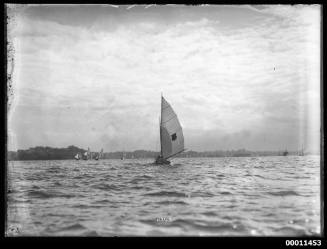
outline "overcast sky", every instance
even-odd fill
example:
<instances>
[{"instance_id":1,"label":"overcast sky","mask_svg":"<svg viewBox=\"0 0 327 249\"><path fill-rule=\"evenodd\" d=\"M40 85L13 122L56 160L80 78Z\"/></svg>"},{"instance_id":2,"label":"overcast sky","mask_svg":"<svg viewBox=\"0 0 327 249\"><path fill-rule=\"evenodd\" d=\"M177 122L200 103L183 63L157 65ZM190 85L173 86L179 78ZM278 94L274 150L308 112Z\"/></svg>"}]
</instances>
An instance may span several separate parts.
<instances>
[{"instance_id":1,"label":"overcast sky","mask_svg":"<svg viewBox=\"0 0 327 249\"><path fill-rule=\"evenodd\" d=\"M245 148L251 150L298 150L303 143L306 150L319 150L320 128L320 7L316 5L230 6L91 6L30 6L10 5L8 11L9 19L7 39L11 43L8 70L12 77L9 83L8 130L8 149L13 150L39 146L65 147L70 145L97 150L111 151L144 149L159 150L159 121L161 92L174 109L183 128L186 148L196 151Z\"/></svg>"}]
</instances>

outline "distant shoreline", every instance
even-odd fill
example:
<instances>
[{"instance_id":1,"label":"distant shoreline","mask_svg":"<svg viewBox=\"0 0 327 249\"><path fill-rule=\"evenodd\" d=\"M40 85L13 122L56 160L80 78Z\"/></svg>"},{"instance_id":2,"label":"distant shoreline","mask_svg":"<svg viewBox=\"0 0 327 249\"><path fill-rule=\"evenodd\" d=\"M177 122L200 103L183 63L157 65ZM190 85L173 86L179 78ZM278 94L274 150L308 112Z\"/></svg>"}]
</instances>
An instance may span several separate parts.
<instances>
[{"instance_id":1,"label":"distant shoreline","mask_svg":"<svg viewBox=\"0 0 327 249\"><path fill-rule=\"evenodd\" d=\"M209 156L203 157L205 156L190 157L180 156L174 158L232 158L247 157L251 158L258 157L270 157L268 156L275 157L285 157L281 155L269 155L261 156L263 155L259 156ZM8 161L32 161L63 161L74 160L74 161L76 160L72 158L70 159L15 159L17 160L8 159ZM126 158L123 160L129 160L148 159L155 159L155 157L144 157L142 158ZM122 160L118 158L102 158L104 159L100 159L100 161L103 160ZM308 154L304 156L319 156L319 154ZM95 161L94 159L84 160L80 159L79 161ZM300 156L298 155L287 155L290 156Z\"/></svg>"},{"instance_id":2,"label":"distant shoreline","mask_svg":"<svg viewBox=\"0 0 327 249\"><path fill-rule=\"evenodd\" d=\"M78 153L83 153L87 151L87 150L72 145L65 148L57 148L37 146L26 150L8 151L7 154L7 161L20 161L43 160L69 160L74 159L74 156ZM240 149L236 150L226 150L206 151L200 152L189 150L182 153L174 157L177 158L196 158L203 157L201 158L220 157L251 157L274 156L283 156L283 151L251 151L244 149ZM126 159L139 159L154 158L160 153L155 151L139 150L129 151L104 152L102 159L121 159L122 155ZM298 155L299 151L288 151L288 156L293 156ZM320 155L320 153L311 153L305 152L305 155ZM96 150L94 153L98 153Z\"/></svg>"}]
</instances>

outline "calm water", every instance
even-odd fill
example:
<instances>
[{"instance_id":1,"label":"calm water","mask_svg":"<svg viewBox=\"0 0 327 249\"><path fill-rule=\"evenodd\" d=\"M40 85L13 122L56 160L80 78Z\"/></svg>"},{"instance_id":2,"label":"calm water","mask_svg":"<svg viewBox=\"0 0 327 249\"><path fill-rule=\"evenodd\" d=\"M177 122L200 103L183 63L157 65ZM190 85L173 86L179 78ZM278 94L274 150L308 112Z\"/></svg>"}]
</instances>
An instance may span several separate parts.
<instances>
[{"instance_id":1,"label":"calm water","mask_svg":"<svg viewBox=\"0 0 327 249\"><path fill-rule=\"evenodd\" d=\"M320 156L289 156L285 157L202 158L175 158L172 166L159 166L151 165L152 159L140 160L135 159L90 161L29 161L8 163L8 236L15 236L170 236L287 236L320 235Z\"/></svg>"}]
</instances>

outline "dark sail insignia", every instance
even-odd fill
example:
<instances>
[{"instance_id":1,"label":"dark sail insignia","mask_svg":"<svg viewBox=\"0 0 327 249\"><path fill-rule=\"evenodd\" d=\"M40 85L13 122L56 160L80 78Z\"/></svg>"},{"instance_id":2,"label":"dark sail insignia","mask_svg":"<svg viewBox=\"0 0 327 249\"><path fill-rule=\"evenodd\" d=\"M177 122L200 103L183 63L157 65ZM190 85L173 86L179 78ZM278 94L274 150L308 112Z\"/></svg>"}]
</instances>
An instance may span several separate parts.
<instances>
[{"instance_id":1,"label":"dark sail insignia","mask_svg":"<svg viewBox=\"0 0 327 249\"><path fill-rule=\"evenodd\" d=\"M174 134L171 135L172 141L176 140L177 136L175 132Z\"/></svg>"}]
</instances>

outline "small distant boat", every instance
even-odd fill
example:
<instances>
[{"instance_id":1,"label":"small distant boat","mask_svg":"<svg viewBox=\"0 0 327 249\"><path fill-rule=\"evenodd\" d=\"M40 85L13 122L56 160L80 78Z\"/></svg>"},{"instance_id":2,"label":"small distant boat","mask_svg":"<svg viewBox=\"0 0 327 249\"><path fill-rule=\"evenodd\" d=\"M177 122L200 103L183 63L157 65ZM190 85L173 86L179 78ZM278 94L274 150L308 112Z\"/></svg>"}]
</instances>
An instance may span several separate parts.
<instances>
[{"instance_id":1,"label":"small distant boat","mask_svg":"<svg viewBox=\"0 0 327 249\"><path fill-rule=\"evenodd\" d=\"M124 160L125 158L125 153L123 151L121 158L121 160Z\"/></svg>"},{"instance_id":2,"label":"small distant boat","mask_svg":"<svg viewBox=\"0 0 327 249\"><path fill-rule=\"evenodd\" d=\"M91 154L90 150L88 147L88 151L84 152L83 156L83 160L89 160L91 157L90 158Z\"/></svg>"},{"instance_id":3,"label":"small distant boat","mask_svg":"<svg viewBox=\"0 0 327 249\"><path fill-rule=\"evenodd\" d=\"M88 156L86 151L83 155L83 160L88 160Z\"/></svg>"},{"instance_id":4,"label":"small distant boat","mask_svg":"<svg viewBox=\"0 0 327 249\"><path fill-rule=\"evenodd\" d=\"M101 151L96 155L95 160L98 160L102 158L103 150L102 148Z\"/></svg>"},{"instance_id":5,"label":"small distant boat","mask_svg":"<svg viewBox=\"0 0 327 249\"><path fill-rule=\"evenodd\" d=\"M179 121L177 116L172 108L169 103L165 100L163 96L161 96L161 118L159 119L160 127L160 153L155 160L155 164L170 164L170 161L166 160L184 151L184 138L182 128Z\"/></svg>"},{"instance_id":6,"label":"small distant boat","mask_svg":"<svg viewBox=\"0 0 327 249\"><path fill-rule=\"evenodd\" d=\"M283 156L287 156L288 155L288 151L286 149L283 153Z\"/></svg>"},{"instance_id":7,"label":"small distant boat","mask_svg":"<svg viewBox=\"0 0 327 249\"><path fill-rule=\"evenodd\" d=\"M76 159L74 160L80 160L81 158L81 157L80 153L77 153L74 158Z\"/></svg>"},{"instance_id":8,"label":"small distant boat","mask_svg":"<svg viewBox=\"0 0 327 249\"><path fill-rule=\"evenodd\" d=\"M299 151L299 156L304 156L304 152L303 145L302 143L302 148L300 152Z\"/></svg>"}]
</instances>

